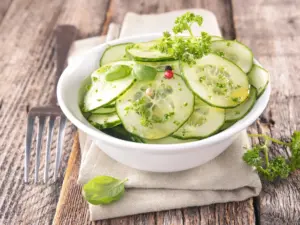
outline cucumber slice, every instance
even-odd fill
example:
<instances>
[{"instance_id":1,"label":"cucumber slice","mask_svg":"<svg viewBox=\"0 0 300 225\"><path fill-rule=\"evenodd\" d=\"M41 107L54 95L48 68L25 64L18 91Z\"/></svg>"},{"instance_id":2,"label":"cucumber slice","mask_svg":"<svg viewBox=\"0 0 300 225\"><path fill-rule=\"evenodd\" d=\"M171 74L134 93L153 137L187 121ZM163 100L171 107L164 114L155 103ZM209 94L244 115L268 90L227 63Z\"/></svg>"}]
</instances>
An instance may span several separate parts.
<instances>
[{"instance_id":1,"label":"cucumber slice","mask_svg":"<svg viewBox=\"0 0 300 225\"><path fill-rule=\"evenodd\" d=\"M254 86L257 90L257 97L258 97L263 93L269 82L269 73L263 68L255 64L254 64L251 70L248 75L250 84Z\"/></svg>"},{"instance_id":2,"label":"cucumber slice","mask_svg":"<svg viewBox=\"0 0 300 225\"><path fill-rule=\"evenodd\" d=\"M101 58L100 62L100 66L102 66L108 64L112 62L124 60L127 60L128 58L125 50L128 45L133 43L125 43L121 44L110 46L106 49Z\"/></svg>"},{"instance_id":3,"label":"cucumber slice","mask_svg":"<svg viewBox=\"0 0 300 225\"><path fill-rule=\"evenodd\" d=\"M224 40L222 37L218 36L211 36L211 41Z\"/></svg>"},{"instance_id":4,"label":"cucumber slice","mask_svg":"<svg viewBox=\"0 0 300 225\"><path fill-rule=\"evenodd\" d=\"M137 61L143 61L150 62L173 60L173 57L165 53L160 52L156 47L157 41L148 41L150 42L145 42L133 44L126 47L126 51L130 56L132 58Z\"/></svg>"},{"instance_id":5,"label":"cucumber slice","mask_svg":"<svg viewBox=\"0 0 300 225\"><path fill-rule=\"evenodd\" d=\"M151 144L174 144L185 143L189 142L198 141L197 139L185 139L187 140L180 139L170 136L163 138L154 140L144 139L143 138L144 143Z\"/></svg>"},{"instance_id":6,"label":"cucumber slice","mask_svg":"<svg viewBox=\"0 0 300 225\"><path fill-rule=\"evenodd\" d=\"M120 119L116 113L112 113L108 114L92 114L92 115L88 117L88 121L94 126L99 129L104 129L113 127L118 125L121 124L121 120Z\"/></svg>"},{"instance_id":7,"label":"cucumber slice","mask_svg":"<svg viewBox=\"0 0 300 225\"><path fill-rule=\"evenodd\" d=\"M115 107L107 108L101 107L92 111L92 114L107 114L116 112L116 111Z\"/></svg>"},{"instance_id":8,"label":"cucumber slice","mask_svg":"<svg viewBox=\"0 0 300 225\"><path fill-rule=\"evenodd\" d=\"M114 101L102 107L107 108L115 108L115 103L116 105L115 101Z\"/></svg>"},{"instance_id":9,"label":"cucumber slice","mask_svg":"<svg viewBox=\"0 0 300 225\"><path fill-rule=\"evenodd\" d=\"M208 54L200 59L196 60L196 64L190 67L187 63L183 63L182 67L182 71L185 78L190 87L199 97L210 105L222 108L231 108L236 106L242 103L248 96L250 87L247 75L237 66L233 63L221 57L214 54Z\"/></svg>"},{"instance_id":10,"label":"cucumber slice","mask_svg":"<svg viewBox=\"0 0 300 225\"><path fill-rule=\"evenodd\" d=\"M116 80L112 81L108 81L104 78L106 78L105 73L111 65L119 64L132 65L134 62L126 61L121 61L101 67L91 74L92 83L84 98L84 104L83 111L88 112L98 108L107 104L113 101L124 92L132 85L134 81L134 76L130 75L121 79Z\"/></svg>"},{"instance_id":11,"label":"cucumber slice","mask_svg":"<svg viewBox=\"0 0 300 225\"><path fill-rule=\"evenodd\" d=\"M103 132L114 137L124 140L135 142L144 143L144 141L140 138L134 135L133 135L126 130L124 128L122 125L117 125L119 126L115 126L115 127L103 130Z\"/></svg>"},{"instance_id":12,"label":"cucumber slice","mask_svg":"<svg viewBox=\"0 0 300 225\"><path fill-rule=\"evenodd\" d=\"M180 127L177 131L173 133L173 136L182 139L200 138L204 138L209 136L217 132L224 123L225 121L225 110L220 108L213 107L204 102L197 98L195 102L194 111L191 116L184 125Z\"/></svg>"},{"instance_id":13,"label":"cucumber slice","mask_svg":"<svg viewBox=\"0 0 300 225\"><path fill-rule=\"evenodd\" d=\"M233 125L236 121L228 121L230 122L225 122L221 128L220 127L220 131L221 131L225 130Z\"/></svg>"},{"instance_id":14,"label":"cucumber slice","mask_svg":"<svg viewBox=\"0 0 300 225\"><path fill-rule=\"evenodd\" d=\"M137 63L145 65L154 67L155 68L160 71L164 71L166 66L171 66L174 73L178 74L179 75L181 74L179 62L178 60L173 60L175 61L170 61L154 62L140 62L142 61L137 62Z\"/></svg>"},{"instance_id":15,"label":"cucumber slice","mask_svg":"<svg viewBox=\"0 0 300 225\"><path fill-rule=\"evenodd\" d=\"M249 96L248 97L243 103L238 106L234 108L226 109L225 114L225 118L226 122L231 121L236 121L242 118L251 110L255 103L256 99L257 92L255 88L253 87L251 87Z\"/></svg>"},{"instance_id":16,"label":"cucumber slice","mask_svg":"<svg viewBox=\"0 0 300 225\"><path fill-rule=\"evenodd\" d=\"M173 79L164 79L164 72L158 72L155 79L151 81L138 81L116 101L116 106L117 112L126 130L140 137L148 139L159 139L167 136L177 130L189 117L192 113L194 104L194 96L180 76L174 75Z\"/></svg>"},{"instance_id":17,"label":"cucumber slice","mask_svg":"<svg viewBox=\"0 0 300 225\"><path fill-rule=\"evenodd\" d=\"M233 62L241 68L245 73L249 72L252 66L253 62L253 55L250 49L244 45L236 41L220 40L216 41L213 41L211 47L212 51L216 52L217 53L223 53L225 58Z\"/></svg>"}]
</instances>

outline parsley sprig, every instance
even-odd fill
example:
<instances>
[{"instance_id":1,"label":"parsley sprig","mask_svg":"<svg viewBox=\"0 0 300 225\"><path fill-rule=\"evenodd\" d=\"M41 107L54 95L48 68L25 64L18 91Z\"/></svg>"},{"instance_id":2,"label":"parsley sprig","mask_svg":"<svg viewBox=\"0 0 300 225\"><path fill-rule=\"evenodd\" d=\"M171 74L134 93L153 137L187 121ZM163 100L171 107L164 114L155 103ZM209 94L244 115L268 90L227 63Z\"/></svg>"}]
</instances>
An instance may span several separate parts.
<instances>
[{"instance_id":1,"label":"parsley sprig","mask_svg":"<svg viewBox=\"0 0 300 225\"><path fill-rule=\"evenodd\" d=\"M167 31L163 33L163 36L156 47L162 52L170 55L174 58L180 60L189 64L195 64L195 60L202 57L210 52L211 38L209 34L205 32L201 32L200 36L195 36L192 31L191 27L195 22L199 26L201 26L203 22L202 16L189 12L187 12L181 16L176 18L175 23L173 30L174 36L172 36L170 32ZM190 36L178 36L178 34L182 33L187 30Z\"/></svg>"},{"instance_id":2,"label":"parsley sprig","mask_svg":"<svg viewBox=\"0 0 300 225\"><path fill-rule=\"evenodd\" d=\"M255 137L259 137L264 139L265 141L263 145L257 145L247 151L243 156L243 160L249 165L254 167L262 177L269 181L273 181L278 178L282 178L284 179L288 177L290 173L300 168L300 131L295 131L292 136L290 142L283 142L277 139L272 138L266 135L260 134L251 134L248 136ZM269 145L271 141L282 146L288 147L291 152L291 156L287 159L282 156L277 156L271 159L269 157Z\"/></svg>"}]
</instances>

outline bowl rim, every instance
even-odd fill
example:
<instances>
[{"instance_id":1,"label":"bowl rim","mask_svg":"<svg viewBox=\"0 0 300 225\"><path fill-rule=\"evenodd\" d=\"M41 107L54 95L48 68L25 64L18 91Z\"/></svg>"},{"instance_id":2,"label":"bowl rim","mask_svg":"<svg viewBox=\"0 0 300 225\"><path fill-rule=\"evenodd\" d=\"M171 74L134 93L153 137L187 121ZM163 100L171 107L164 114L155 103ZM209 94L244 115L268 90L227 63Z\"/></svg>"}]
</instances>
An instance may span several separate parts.
<instances>
[{"instance_id":1,"label":"bowl rim","mask_svg":"<svg viewBox=\"0 0 300 225\"><path fill-rule=\"evenodd\" d=\"M215 144L220 142L223 140L231 137L250 126L262 113L266 108L269 101L271 90L270 80L263 94L257 99L255 104L245 117L238 121L232 126L218 133L206 138L196 141L186 143L166 144L152 144L131 142L113 137L99 130L96 130L86 125L78 119L73 114L69 109L63 98L62 91L64 87L63 85L65 81L72 72L80 67L82 63L88 55L94 52L97 52L103 48L105 48L104 50L111 45L114 45L129 42L133 42L146 41L142 39L147 39L149 40L158 38L163 35L159 33L152 33L150 34L138 35L122 38L104 43L94 47L82 55L80 62L75 65L68 65L60 77L57 87L57 97L59 106L67 118L79 129L96 139L112 145L116 147L122 147L126 146L127 149L151 152L157 152L164 153L169 152L186 151L189 149L199 148ZM260 65L258 61L254 59L255 62Z\"/></svg>"}]
</instances>

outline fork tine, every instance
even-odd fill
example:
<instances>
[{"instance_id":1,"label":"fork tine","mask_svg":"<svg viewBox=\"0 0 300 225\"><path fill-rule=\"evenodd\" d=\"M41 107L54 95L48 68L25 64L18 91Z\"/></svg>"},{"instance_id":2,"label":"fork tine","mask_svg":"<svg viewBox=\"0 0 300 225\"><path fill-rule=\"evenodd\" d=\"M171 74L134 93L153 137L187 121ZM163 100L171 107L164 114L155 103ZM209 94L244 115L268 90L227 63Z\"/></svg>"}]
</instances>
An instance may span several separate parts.
<instances>
[{"instance_id":1,"label":"fork tine","mask_svg":"<svg viewBox=\"0 0 300 225\"><path fill-rule=\"evenodd\" d=\"M25 152L24 169L24 180L26 184L28 182L29 168L30 154L32 141L33 129L35 117L31 115L28 115L27 123L26 140Z\"/></svg>"},{"instance_id":2,"label":"fork tine","mask_svg":"<svg viewBox=\"0 0 300 225\"><path fill-rule=\"evenodd\" d=\"M38 181L38 173L40 165L40 154L42 143L42 137L45 124L45 121L46 117L44 116L39 116L39 127L37 137L36 154L35 174L34 182L37 183Z\"/></svg>"},{"instance_id":3,"label":"fork tine","mask_svg":"<svg viewBox=\"0 0 300 225\"><path fill-rule=\"evenodd\" d=\"M54 176L56 181L58 175L58 171L60 166L61 156L63 144L64 133L65 129L66 122L66 118L63 114L60 119L59 133L58 137L56 153L55 171Z\"/></svg>"},{"instance_id":4,"label":"fork tine","mask_svg":"<svg viewBox=\"0 0 300 225\"><path fill-rule=\"evenodd\" d=\"M49 126L47 135L46 148L45 161L44 178L44 183L47 183L48 179L48 173L49 167L50 155L51 145L53 134L53 129L56 117L54 116L50 116L49 122Z\"/></svg>"}]
</instances>

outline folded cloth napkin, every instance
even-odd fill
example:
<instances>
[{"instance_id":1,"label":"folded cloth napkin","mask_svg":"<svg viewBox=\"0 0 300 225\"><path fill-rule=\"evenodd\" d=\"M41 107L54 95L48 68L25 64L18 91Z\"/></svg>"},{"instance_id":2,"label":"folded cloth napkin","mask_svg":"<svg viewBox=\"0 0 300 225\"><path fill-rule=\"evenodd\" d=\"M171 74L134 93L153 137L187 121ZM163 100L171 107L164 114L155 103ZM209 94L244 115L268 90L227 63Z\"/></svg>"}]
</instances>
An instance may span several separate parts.
<instances>
[{"instance_id":1,"label":"folded cloth napkin","mask_svg":"<svg viewBox=\"0 0 300 225\"><path fill-rule=\"evenodd\" d=\"M196 168L185 171L170 173L154 173L137 170L119 163L112 159L104 153L95 145L90 137L86 136L83 132L79 131L80 143L82 154L82 159L78 181L80 184L84 184L96 176L103 175L108 175L121 179L128 178L126 185L126 191L122 199L112 204L101 206L89 205L89 208L92 220L96 220L123 216L141 213L193 206L197 206L234 201L240 201L258 195L261 189L261 183L259 178L252 168L248 166L243 162L242 158L245 148L249 148L249 140L245 131L241 132L233 144L224 152L216 158L209 162ZM160 32L171 29L175 18L187 11L187 10L186 10L153 15L139 15L132 13L128 13L125 17L120 35L121 37L152 32ZM220 31L215 17L211 12L200 9L188 10L203 15L204 20L202 28L193 28L194 33L204 30L213 35L220 35ZM103 37L95 41L95 39L85 40L86 46L91 46L91 42L99 44L104 41ZM82 53L83 42L72 50L72 55L78 52ZM70 58L70 63L74 62L74 58Z\"/></svg>"}]
</instances>

